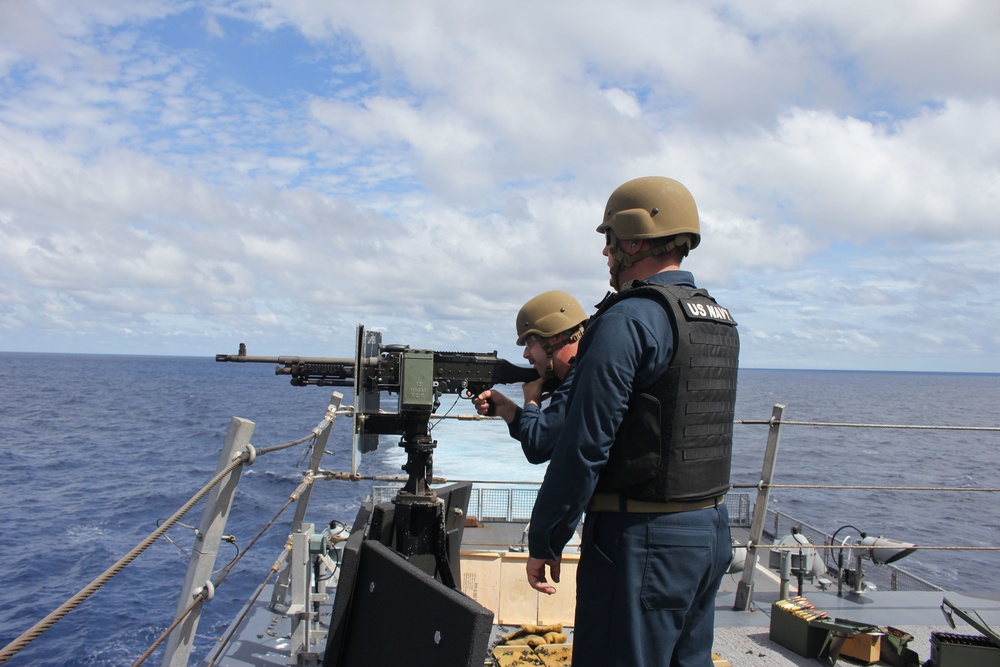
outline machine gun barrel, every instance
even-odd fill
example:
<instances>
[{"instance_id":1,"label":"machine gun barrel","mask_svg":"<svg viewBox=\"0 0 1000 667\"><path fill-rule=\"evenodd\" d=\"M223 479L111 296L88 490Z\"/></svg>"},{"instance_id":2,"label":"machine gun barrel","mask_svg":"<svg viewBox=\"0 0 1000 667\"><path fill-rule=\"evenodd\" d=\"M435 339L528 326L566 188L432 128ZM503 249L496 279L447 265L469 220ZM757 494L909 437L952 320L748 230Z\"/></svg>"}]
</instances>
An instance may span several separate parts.
<instances>
[{"instance_id":1,"label":"machine gun barrel","mask_svg":"<svg viewBox=\"0 0 1000 667\"><path fill-rule=\"evenodd\" d=\"M353 386L356 361L352 358L282 356L251 356L244 354L216 354L216 362L255 363L266 363L275 364L275 375L291 375L291 385L296 386Z\"/></svg>"}]
</instances>

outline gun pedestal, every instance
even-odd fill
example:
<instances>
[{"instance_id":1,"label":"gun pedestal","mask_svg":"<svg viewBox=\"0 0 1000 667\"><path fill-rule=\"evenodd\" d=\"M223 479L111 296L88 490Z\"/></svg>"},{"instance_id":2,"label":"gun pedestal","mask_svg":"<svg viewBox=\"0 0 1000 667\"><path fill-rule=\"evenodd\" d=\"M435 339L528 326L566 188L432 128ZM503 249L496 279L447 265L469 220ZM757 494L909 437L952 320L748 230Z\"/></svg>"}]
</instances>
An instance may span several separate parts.
<instances>
[{"instance_id":1,"label":"gun pedestal","mask_svg":"<svg viewBox=\"0 0 1000 667\"><path fill-rule=\"evenodd\" d=\"M407 461L402 468L408 475L408 479L400 493L421 497L429 495L434 497L434 492L429 487L433 474L433 450L437 447L437 442L426 435L409 438L404 437L399 446L404 448L407 454Z\"/></svg>"},{"instance_id":2,"label":"gun pedestal","mask_svg":"<svg viewBox=\"0 0 1000 667\"><path fill-rule=\"evenodd\" d=\"M394 499L394 527L395 549L415 565L426 571L436 572L442 583L451 588L457 588L451 565L445 525L444 506L436 494L429 486L433 475L433 451L437 443L427 435L405 438L400 443L407 453L407 461L403 468L408 474L407 482Z\"/></svg>"}]
</instances>

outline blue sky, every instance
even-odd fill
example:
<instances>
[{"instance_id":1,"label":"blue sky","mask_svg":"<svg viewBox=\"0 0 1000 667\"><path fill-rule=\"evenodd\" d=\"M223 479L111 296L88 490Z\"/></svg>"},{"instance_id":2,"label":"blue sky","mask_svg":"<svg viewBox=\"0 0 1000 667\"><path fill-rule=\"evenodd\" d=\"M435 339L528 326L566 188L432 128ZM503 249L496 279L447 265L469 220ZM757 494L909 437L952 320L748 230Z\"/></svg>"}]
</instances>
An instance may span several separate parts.
<instances>
[{"instance_id":1,"label":"blue sky","mask_svg":"<svg viewBox=\"0 0 1000 667\"><path fill-rule=\"evenodd\" d=\"M738 317L743 338L742 364L751 367L1000 372L1000 215L1000 5L990 2L640 2L340 3L251 0L96 0L91 2L3 0L0 11L0 350L150 354L211 355L246 343L255 354L350 355L356 324L385 328L384 340L438 349L493 350L517 359L512 318L522 303L541 291L563 288L589 307L608 289L601 236L593 232L610 191L635 176L665 174L686 183L699 204L704 240L685 265Z\"/></svg>"}]
</instances>

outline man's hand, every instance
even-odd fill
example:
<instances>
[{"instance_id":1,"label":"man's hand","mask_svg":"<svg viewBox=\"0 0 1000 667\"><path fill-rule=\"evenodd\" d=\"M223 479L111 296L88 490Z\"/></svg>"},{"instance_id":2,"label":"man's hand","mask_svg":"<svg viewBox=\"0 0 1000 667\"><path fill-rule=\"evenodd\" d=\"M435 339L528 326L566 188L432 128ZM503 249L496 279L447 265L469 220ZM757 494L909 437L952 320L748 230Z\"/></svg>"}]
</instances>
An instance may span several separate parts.
<instances>
[{"instance_id":1,"label":"man's hand","mask_svg":"<svg viewBox=\"0 0 1000 667\"><path fill-rule=\"evenodd\" d=\"M525 405L532 404L540 406L543 399L547 397L543 395L543 386L546 380L543 376L538 379L527 383L522 384L522 392L524 397Z\"/></svg>"},{"instance_id":2,"label":"man's hand","mask_svg":"<svg viewBox=\"0 0 1000 667\"><path fill-rule=\"evenodd\" d=\"M509 424L513 421L516 414L516 405L507 397L498 391L494 390L487 390L476 396L472 400L478 414L483 415L497 415L504 419L505 422Z\"/></svg>"},{"instance_id":3,"label":"man's hand","mask_svg":"<svg viewBox=\"0 0 1000 667\"><path fill-rule=\"evenodd\" d=\"M560 579L560 559L553 560L549 559L538 559L529 556L526 567L527 577L530 586L534 589L550 595L556 593L556 588L546 580L545 571L546 566L549 567L551 576L553 583L559 583Z\"/></svg>"}]
</instances>

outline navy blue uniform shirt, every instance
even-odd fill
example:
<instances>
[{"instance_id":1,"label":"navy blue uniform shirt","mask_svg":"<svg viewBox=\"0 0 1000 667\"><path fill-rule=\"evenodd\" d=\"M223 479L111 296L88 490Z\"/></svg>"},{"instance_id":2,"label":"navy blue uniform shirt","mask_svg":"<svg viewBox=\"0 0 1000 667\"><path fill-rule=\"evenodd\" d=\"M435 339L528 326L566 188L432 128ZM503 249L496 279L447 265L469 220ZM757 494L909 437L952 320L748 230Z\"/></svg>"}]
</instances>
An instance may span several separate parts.
<instances>
[{"instance_id":1,"label":"navy blue uniform shirt","mask_svg":"<svg viewBox=\"0 0 1000 667\"><path fill-rule=\"evenodd\" d=\"M652 385L667 369L674 352L673 324L667 310L656 300L644 298L624 299L590 322L581 341L573 374L562 411L564 424L548 424L556 433L547 432L545 438L554 436L550 462L532 512L529 534L529 552L533 558L556 560L571 538L591 497L635 388L643 389ZM696 288L691 272L677 270L658 273L644 279L649 282Z\"/></svg>"},{"instance_id":2,"label":"navy blue uniform shirt","mask_svg":"<svg viewBox=\"0 0 1000 667\"><path fill-rule=\"evenodd\" d=\"M555 446L555 441L564 422L566 401L573 374L572 368L548 401L547 405L543 408L533 404L526 406L522 411L521 407L516 408L515 416L508 428L510 436L520 441L525 458L532 464L539 464L548 461Z\"/></svg>"}]
</instances>

